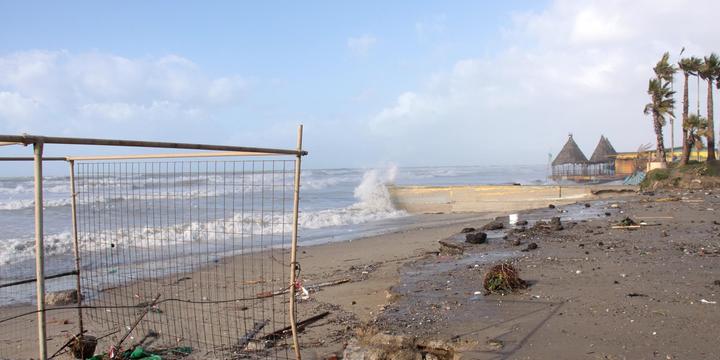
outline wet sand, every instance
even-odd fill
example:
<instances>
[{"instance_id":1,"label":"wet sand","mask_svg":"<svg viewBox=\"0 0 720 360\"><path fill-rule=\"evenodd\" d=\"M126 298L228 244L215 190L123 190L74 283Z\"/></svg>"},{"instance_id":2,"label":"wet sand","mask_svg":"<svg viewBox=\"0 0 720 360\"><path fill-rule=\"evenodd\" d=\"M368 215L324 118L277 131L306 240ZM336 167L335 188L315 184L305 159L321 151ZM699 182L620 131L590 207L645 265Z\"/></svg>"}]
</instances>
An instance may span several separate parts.
<instances>
[{"instance_id":1,"label":"wet sand","mask_svg":"<svg viewBox=\"0 0 720 360\"><path fill-rule=\"evenodd\" d=\"M488 244L473 245L460 255L441 253L438 240L452 238L465 226L479 227L498 214L436 215L432 227L417 226L393 233L351 241L300 247L301 278L306 286L344 278L351 281L310 292L310 299L299 302L299 320L327 311L331 315L307 327L300 335L304 359L322 359L341 354L349 342L351 357L370 351L404 354L429 359L714 359L719 358L720 286L714 282L720 279L720 198L713 194L684 192L626 196L592 202L587 209L583 203L521 213L520 218L541 219L560 216L565 228L559 231L515 233L521 245L515 246L502 238L503 232L491 232ZM513 262L531 286L517 293L504 295L482 295L482 276L490 264L500 260ZM35 356L33 321L13 332L17 334L18 359ZM62 343L75 328L71 314L55 313L51 333L57 337L53 344ZM612 229L625 215L651 224L635 229ZM526 252L519 251L533 241L539 248Z\"/></svg>"},{"instance_id":2,"label":"wet sand","mask_svg":"<svg viewBox=\"0 0 720 360\"><path fill-rule=\"evenodd\" d=\"M308 358L315 358L320 354L340 351L357 326L372 318L387 300L387 289L397 281L399 265L422 256L436 248L436 241L468 223L490 218L498 214L438 214L419 216L414 223L392 233L355 240L299 247L298 258L301 268L300 278L305 286L311 289L310 299L299 302L297 319L301 320L329 310L331 314L320 322L309 327L301 334L300 341ZM241 337L254 324L247 319L269 318L273 320L259 335L264 335L285 325L282 320L287 308L287 298L281 296L270 299L235 302L218 306L206 306L204 316L200 315L203 305L184 305L167 302L158 307L163 313L149 313L131 335L128 344L139 341L150 329L162 335L153 341L153 346L164 347L188 343L175 334L194 339L189 343L197 349L208 348L208 344L220 342L227 343ZM104 292L104 297L122 305L132 305L149 300L158 293L161 299L189 296L196 300L230 299L238 297L233 291L243 288L247 294L255 295L284 287L287 269L276 267L275 278L256 283L252 280L261 278L263 273L260 267L278 259L270 260L268 252L226 258L213 266L195 271L109 289ZM36 316L32 315L8 322L0 331L0 358L25 359L37 357L36 332ZM100 336L109 333L116 323L129 324L138 316L138 309L117 309L113 310L85 310L85 324L90 334ZM48 343L49 355L53 353L78 331L76 310L48 311ZM34 310L33 304L1 308L3 318ZM312 286L323 282L350 279L350 282L313 291ZM198 351L187 358L223 357L224 352ZM106 350L122 334L114 334L100 342L98 349ZM206 330L212 323L223 329L216 333L216 340ZM279 347L272 350L285 358L288 347ZM243 272L244 284L237 284L238 272ZM228 324L228 318L238 319L239 325ZM177 319L168 325L168 318ZM70 358L68 353L59 358Z\"/></svg>"}]
</instances>

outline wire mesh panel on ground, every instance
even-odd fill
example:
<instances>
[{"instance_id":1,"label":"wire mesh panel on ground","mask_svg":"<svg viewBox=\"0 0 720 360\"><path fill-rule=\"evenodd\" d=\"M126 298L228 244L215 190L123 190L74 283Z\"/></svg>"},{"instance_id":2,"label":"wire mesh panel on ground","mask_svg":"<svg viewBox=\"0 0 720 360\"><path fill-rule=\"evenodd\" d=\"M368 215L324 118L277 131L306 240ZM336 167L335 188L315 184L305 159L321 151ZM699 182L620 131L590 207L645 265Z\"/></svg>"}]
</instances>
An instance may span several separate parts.
<instances>
[{"instance_id":1,"label":"wire mesh panel on ground","mask_svg":"<svg viewBox=\"0 0 720 360\"><path fill-rule=\"evenodd\" d=\"M86 331L95 336L110 335L101 340L98 349L106 350L128 334L122 348L138 345L181 355L187 353L203 358L294 358L289 335L288 293L295 162L291 160L184 160L180 161L147 161L75 162L75 178L83 315Z\"/></svg>"}]
</instances>

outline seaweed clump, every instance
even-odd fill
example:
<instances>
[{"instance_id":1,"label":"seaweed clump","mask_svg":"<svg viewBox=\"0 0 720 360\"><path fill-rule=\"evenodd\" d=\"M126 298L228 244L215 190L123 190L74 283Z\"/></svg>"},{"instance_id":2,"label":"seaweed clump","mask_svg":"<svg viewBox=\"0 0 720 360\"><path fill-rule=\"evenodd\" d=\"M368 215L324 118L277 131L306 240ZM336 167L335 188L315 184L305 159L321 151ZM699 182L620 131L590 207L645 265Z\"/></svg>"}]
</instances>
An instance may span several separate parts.
<instances>
[{"instance_id":1,"label":"seaweed clump","mask_svg":"<svg viewBox=\"0 0 720 360\"><path fill-rule=\"evenodd\" d=\"M527 282L519 278L519 272L513 265L506 263L501 263L490 268L484 277L483 284L484 289L489 293L500 293L502 294L514 292L520 289L524 289L528 286Z\"/></svg>"}]
</instances>

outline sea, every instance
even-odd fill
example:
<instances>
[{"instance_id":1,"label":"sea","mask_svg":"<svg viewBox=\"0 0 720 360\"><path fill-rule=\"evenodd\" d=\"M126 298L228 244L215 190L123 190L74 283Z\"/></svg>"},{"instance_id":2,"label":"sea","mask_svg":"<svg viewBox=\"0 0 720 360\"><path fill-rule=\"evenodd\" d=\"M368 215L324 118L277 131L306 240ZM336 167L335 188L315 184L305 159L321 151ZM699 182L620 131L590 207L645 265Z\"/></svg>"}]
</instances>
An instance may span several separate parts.
<instances>
[{"instance_id":1,"label":"sea","mask_svg":"<svg viewBox=\"0 0 720 360\"><path fill-rule=\"evenodd\" d=\"M376 168L360 169L303 169L301 177L301 193L299 227L299 244L304 245L349 240L390 232L418 221L415 216L393 207L386 185L439 185L508 184L536 185L547 183L548 165L520 165L429 167L399 167L390 165ZM34 185L32 177L0 177L0 266L0 284L34 277ZM46 251L50 260L46 262L46 275L73 269L72 259L71 214L69 180L68 176L46 176L44 180L44 224ZM10 291L0 291L0 305L32 301L34 286L22 286ZM66 281L50 281L48 291L59 290L72 285ZM192 227L198 224L174 224L174 226ZM180 237L180 241L190 242L195 239ZM113 198L95 200L113 202ZM212 255L222 257L223 253L216 253Z\"/></svg>"}]
</instances>

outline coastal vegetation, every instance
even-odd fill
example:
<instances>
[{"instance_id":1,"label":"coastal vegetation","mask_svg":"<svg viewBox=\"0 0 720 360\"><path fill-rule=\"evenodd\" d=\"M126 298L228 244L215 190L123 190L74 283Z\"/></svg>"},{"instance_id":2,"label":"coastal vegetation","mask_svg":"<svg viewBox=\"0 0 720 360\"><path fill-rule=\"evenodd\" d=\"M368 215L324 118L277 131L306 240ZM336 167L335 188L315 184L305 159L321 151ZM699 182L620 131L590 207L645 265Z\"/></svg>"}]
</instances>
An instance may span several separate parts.
<instances>
[{"instance_id":1,"label":"coastal vegetation","mask_svg":"<svg viewBox=\"0 0 720 360\"><path fill-rule=\"evenodd\" d=\"M683 78L682 113L682 151L679 161L680 165L688 165L692 147L702 149L706 143L707 149L707 157L706 161L711 162L716 160L713 93L715 88L720 89L720 58L715 52L702 58L694 56L680 58L676 66L670 62L670 52L665 52L653 68L655 76L649 79L647 92L651 101L644 106L644 114L652 116L653 126L656 137L656 159L667 166L667 159L665 147L663 129L668 119L672 122L675 118L674 110L675 104L673 85L674 76L678 71L682 72ZM690 114L689 82L691 76L696 78L698 83L697 110L695 114ZM704 80L707 84L706 99L706 113L704 118L700 112L700 80Z\"/></svg>"}]
</instances>

